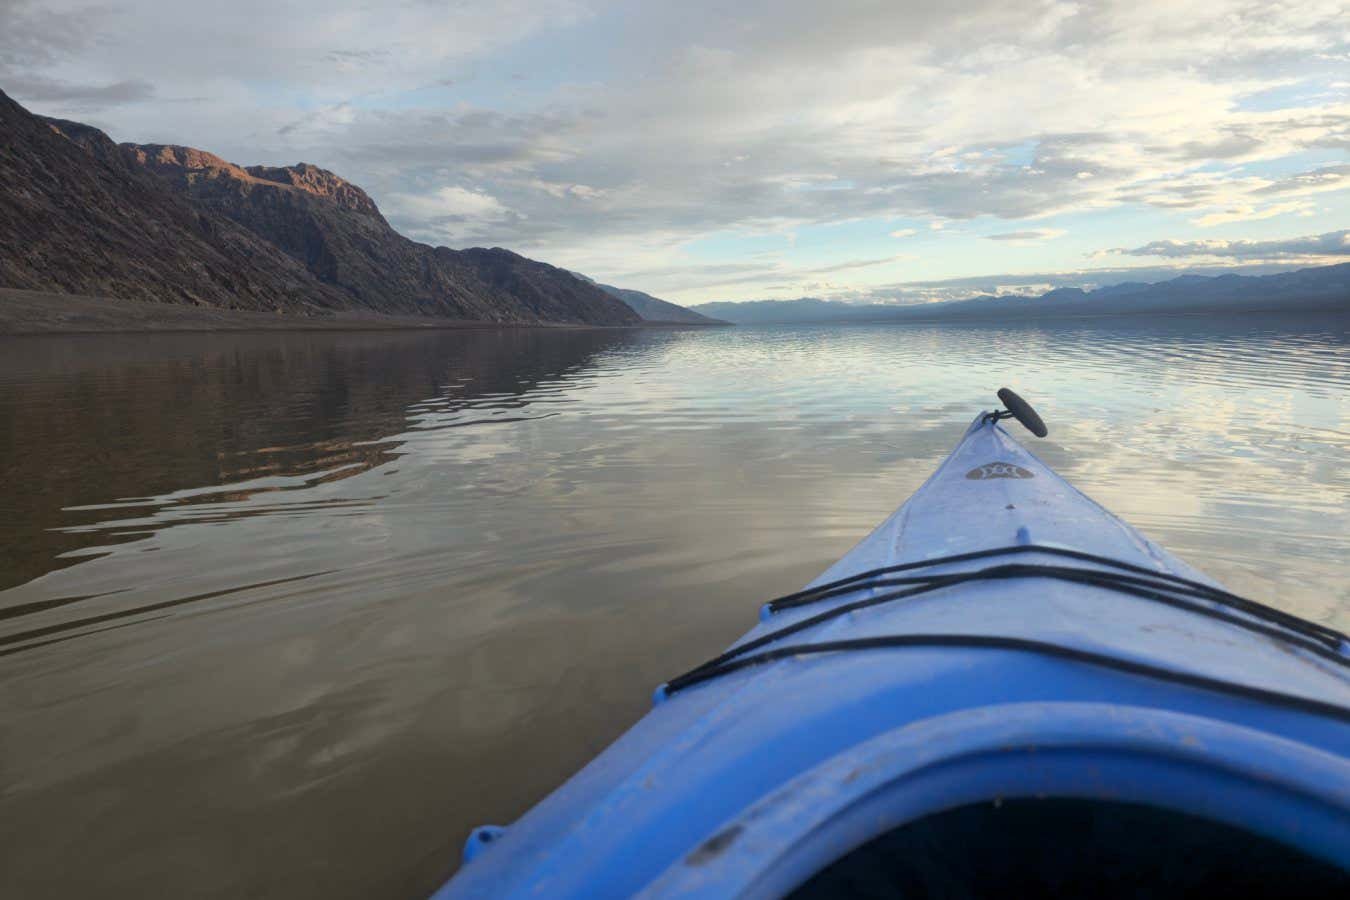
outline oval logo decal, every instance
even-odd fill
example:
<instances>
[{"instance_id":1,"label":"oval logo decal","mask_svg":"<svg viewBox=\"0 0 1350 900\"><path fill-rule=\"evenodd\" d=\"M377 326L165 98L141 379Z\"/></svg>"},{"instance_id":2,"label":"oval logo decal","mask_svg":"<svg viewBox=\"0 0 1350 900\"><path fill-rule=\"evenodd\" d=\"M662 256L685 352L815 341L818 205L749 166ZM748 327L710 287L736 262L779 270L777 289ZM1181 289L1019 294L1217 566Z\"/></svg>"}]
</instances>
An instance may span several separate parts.
<instances>
[{"instance_id":1,"label":"oval logo decal","mask_svg":"<svg viewBox=\"0 0 1350 900\"><path fill-rule=\"evenodd\" d=\"M1017 479L1027 479L1035 477L1031 471L1016 465L1004 462L990 462L977 467L966 473L966 478L973 480L985 480L1002 478Z\"/></svg>"}]
</instances>

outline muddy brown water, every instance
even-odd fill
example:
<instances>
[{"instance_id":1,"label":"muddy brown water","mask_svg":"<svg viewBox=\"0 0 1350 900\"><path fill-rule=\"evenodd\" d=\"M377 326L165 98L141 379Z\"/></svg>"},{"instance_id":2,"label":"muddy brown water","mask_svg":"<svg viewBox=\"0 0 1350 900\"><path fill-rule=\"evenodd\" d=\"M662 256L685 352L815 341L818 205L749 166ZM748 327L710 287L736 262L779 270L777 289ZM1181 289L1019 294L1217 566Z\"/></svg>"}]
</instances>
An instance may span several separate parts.
<instances>
[{"instance_id":1,"label":"muddy brown water","mask_svg":"<svg viewBox=\"0 0 1350 900\"><path fill-rule=\"evenodd\" d=\"M870 326L688 330L56 336L0 339L0 896L12 897L422 897L452 871L469 827L516 818L645 712L653 685L718 651L751 625L761 600L798 588L851 546L923 481L1001 384L1013 386L1038 407L1051 433L1032 447L1081 489L1234 590L1340 628L1350 627L1350 582L1344 566L1350 522L1350 363L1346 320L1259 318L1238 321L1094 322L1025 328Z\"/></svg>"}]
</instances>

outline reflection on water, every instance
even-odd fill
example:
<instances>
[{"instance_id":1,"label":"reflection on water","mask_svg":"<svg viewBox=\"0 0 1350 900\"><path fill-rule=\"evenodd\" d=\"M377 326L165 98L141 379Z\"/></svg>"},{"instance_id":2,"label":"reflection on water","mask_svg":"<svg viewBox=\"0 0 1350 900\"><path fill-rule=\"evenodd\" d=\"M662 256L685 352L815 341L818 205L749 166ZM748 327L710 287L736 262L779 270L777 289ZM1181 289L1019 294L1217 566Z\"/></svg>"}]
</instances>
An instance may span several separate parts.
<instances>
[{"instance_id":1,"label":"reflection on water","mask_svg":"<svg viewBox=\"0 0 1350 900\"><path fill-rule=\"evenodd\" d=\"M862 326L707 330L55 337L0 342L0 777L0 895L420 897L449 872L468 826L514 818L643 712L652 685L719 650L751 624L759 600L798 587L838 556L922 482L999 384L1014 385L1038 405L1052 429L1036 450L1082 489L1236 590L1342 628L1350 626L1350 583L1343 571L1350 503L1350 359L1345 321L1249 319L1229 326L1182 318L1166 326L1124 323L1036 328Z\"/></svg>"}]
</instances>

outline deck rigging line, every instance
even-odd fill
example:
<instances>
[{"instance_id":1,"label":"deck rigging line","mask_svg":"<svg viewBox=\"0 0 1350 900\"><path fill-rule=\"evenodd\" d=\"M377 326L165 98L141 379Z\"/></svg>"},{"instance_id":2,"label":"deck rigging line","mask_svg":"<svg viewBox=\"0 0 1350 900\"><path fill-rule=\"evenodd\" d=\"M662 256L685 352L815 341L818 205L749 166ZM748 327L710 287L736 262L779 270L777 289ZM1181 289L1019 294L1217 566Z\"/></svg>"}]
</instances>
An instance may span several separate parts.
<instances>
[{"instance_id":1,"label":"deck rigging line","mask_svg":"<svg viewBox=\"0 0 1350 900\"><path fill-rule=\"evenodd\" d=\"M842 604L737 646L666 683L661 691L666 695L752 665L799 655L869 649L938 646L1015 650L1057 657L1300 709L1350 721L1350 708L1294 695L1160 667L1044 641L993 635L928 634L891 635L763 648L852 611L907 599L963 583L1003 579L1041 577L1113 590L1212 618L1298 647L1342 667L1350 668L1350 638L1338 631L1239 596L1212 585L1095 554L1060 547L1029 544L988 549L877 568L780 597L764 605L770 614L865 590L888 587L902 588ZM1106 569L1026 563L1005 563L968 571L887 577L935 566L1027 553L1042 553L1110 567Z\"/></svg>"}]
</instances>

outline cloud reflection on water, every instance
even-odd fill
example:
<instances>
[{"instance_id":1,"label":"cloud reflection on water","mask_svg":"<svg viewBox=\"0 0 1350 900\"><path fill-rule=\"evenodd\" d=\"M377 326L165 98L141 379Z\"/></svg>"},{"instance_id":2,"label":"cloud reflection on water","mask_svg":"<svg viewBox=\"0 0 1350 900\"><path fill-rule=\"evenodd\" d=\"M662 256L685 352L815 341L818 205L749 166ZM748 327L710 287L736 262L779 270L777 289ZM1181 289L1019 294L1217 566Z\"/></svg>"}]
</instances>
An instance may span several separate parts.
<instances>
[{"instance_id":1,"label":"cloud reflection on water","mask_svg":"<svg viewBox=\"0 0 1350 900\"><path fill-rule=\"evenodd\" d=\"M1343 628L1350 623L1350 587L1343 572L1350 494L1347 323L1177 320L1161 325L1120 322L1009 329L865 326L687 331L529 331L437 334L148 336L30 339L0 355L0 417L12 439L0 449L7 480L0 620L0 763L8 776L0 790L0 892L188 889L227 896L270 891L328 896L426 893L454 862L454 844L472 823L511 819L642 713L652 684L721 648L748 626L760 599L796 588L833 561L921 483L1000 384L1015 386L1041 409L1052 431L1034 450L1093 497L1235 590Z\"/></svg>"}]
</instances>

